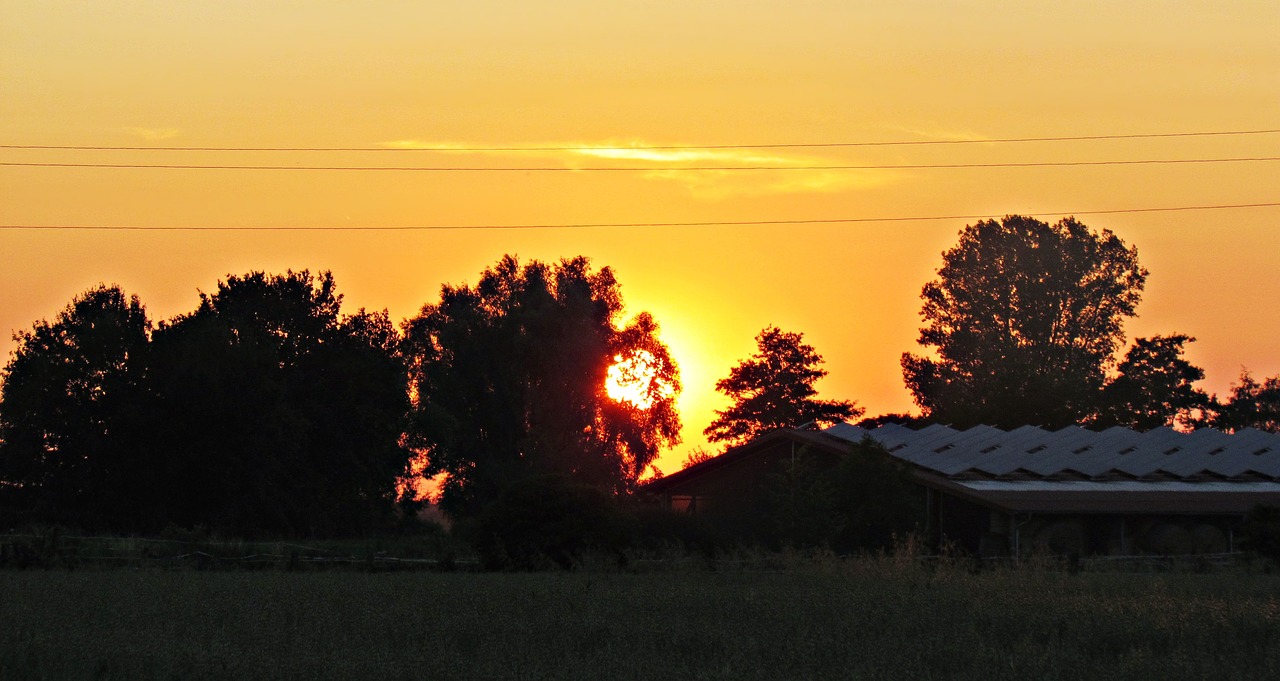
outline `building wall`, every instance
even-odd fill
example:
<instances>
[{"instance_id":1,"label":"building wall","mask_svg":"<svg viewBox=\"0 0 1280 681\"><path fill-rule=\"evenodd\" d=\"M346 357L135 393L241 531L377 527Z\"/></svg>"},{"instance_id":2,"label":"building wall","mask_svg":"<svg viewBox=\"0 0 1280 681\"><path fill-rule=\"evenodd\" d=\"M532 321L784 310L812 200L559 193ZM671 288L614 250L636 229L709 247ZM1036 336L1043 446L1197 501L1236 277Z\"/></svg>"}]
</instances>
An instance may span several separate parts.
<instances>
[{"instance_id":1,"label":"building wall","mask_svg":"<svg viewBox=\"0 0 1280 681\"><path fill-rule=\"evenodd\" d=\"M1173 555L1196 555L1225 553L1235 549L1235 532L1240 520L1234 516L1195 515L1177 516L1129 514L1125 515L1097 514L1013 514L983 507L971 502L940 493L936 506L939 546L954 546L977 556L988 557L1020 555L1025 557L1040 552L1061 555L1092 556Z\"/></svg>"},{"instance_id":2,"label":"building wall","mask_svg":"<svg viewBox=\"0 0 1280 681\"><path fill-rule=\"evenodd\" d=\"M728 537L739 541L771 544L786 540L778 536L785 521L777 516L779 507L789 501L789 493L803 494L807 481L835 463L836 455L783 440L708 473L665 490L665 498L672 509L696 514Z\"/></svg>"},{"instance_id":3,"label":"building wall","mask_svg":"<svg viewBox=\"0 0 1280 681\"><path fill-rule=\"evenodd\" d=\"M941 489L927 488L922 484L916 488L922 497L927 495L927 521L923 527L927 544L935 550L951 547L983 557L1030 555L1037 551L1076 556L1171 555L1222 553L1234 549L1234 532L1240 521L1239 515L1184 515L1076 513L1011 514ZM776 546L787 543L805 544L805 537L823 536L825 518L806 507L806 487L837 463L841 454L818 447L807 447L791 440L780 439L696 476L668 487L663 494L671 508L698 515L730 539Z\"/></svg>"}]
</instances>

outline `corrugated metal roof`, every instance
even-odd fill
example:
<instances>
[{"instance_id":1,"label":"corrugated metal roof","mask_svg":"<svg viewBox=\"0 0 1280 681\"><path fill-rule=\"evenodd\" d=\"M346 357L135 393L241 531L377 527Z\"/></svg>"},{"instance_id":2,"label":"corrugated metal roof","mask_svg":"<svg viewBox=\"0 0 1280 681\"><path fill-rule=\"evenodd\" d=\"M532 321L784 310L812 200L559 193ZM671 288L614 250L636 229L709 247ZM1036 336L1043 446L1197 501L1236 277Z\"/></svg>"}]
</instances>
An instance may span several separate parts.
<instances>
[{"instance_id":1,"label":"corrugated metal roof","mask_svg":"<svg viewBox=\"0 0 1280 681\"><path fill-rule=\"evenodd\" d=\"M1096 432L1074 426L1055 431L1026 426L1008 432L985 426L961 431L937 424L917 431L894 423L871 430L841 423L824 431L778 430L727 451L723 454L646 484L646 488L655 493L676 494L696 489L705 476L714 476L761 452L783 445L802 445L837 454L868 437L884 446L892 456L914 464L916 482L954 496L1007 513L1158 515L1244 514L1259 504L1280 506L1280 435L1249 429L1231 435L1210 431L1179 433L1165 428L1143 433L1118 427Z\"/></svg>"},{"instance_id":2,"label":"corrugated metal roof","mask_svg":"<svg viewBox=\"0 0 1280 681\"><path fill-rule=\"evenodd\" d=\"M1071 425L1055 432L1027 425L1009 432L984 425L960 431L937 423L916 431L893 423L870 430L848 424L838 424L822 432L855 443L868 436L886 448L893 456L926 470L951 478L998 478L1008 476L1109 478L1117 476L1153 480L1161 479L1260 478L1280 481L1280 435L1247 428L1232 435L1208 429L1185 434L1165 427L1142 432L1117 427L1097 432ZM1205 491L1204 482L1196 482L1196 490Z\"/></svg>"},{"instance_id":3,"label":"corrugated metal roof","mask_svg":"<svg viewBox=\"0 0 1280 681\"><path fill-rule=\"evenodd\" d=\"M1147 481L1129 480L1107 481L1071 481L1025 480L1006 481L992 480L957 480L956 484L979 491L992 490L1038 492L1066 492L1070 491L1091 492L1262 492L1275 493L1280 492L1280 481L1227 482L1223 481L1192 482L1182 481Z\"/></svg>"},{"instance_id":4,"label":"corrugated metal roof","mask_svg":"<svg viewBox=\"0 0 1280 681\"><path fill-rule=\"evenodd\" d=\"M1191 515L1244 514L1259 504L1280 505L1280 482L1241 482L1135 481L967 480L947 479L928 472L917 472L917 479L928 486L982 505L1012 513L1159 515Z\"/></svg>"}]
</instances>

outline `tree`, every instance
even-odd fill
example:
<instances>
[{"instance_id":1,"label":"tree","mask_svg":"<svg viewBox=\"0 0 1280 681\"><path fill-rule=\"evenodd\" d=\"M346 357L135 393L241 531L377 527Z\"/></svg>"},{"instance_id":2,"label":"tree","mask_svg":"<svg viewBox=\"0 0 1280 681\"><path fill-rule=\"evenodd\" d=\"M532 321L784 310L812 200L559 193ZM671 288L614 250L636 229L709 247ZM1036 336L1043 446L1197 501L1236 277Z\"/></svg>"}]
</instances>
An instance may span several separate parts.
<instances>
[{"instance_id":1,"label":"tree","mask_svg":"<svg viewBox=\"0 0 1280 681\"><path fill-rule=\"evenodd\" d=\"M1238 384L1234 384L1228 400L1217 407L1217 414L1210 419L1213 427L1230 432L1250 427L1274 433L1280 433L1280 375L1267 378L1260 382L1253 378L1248 370L1242 370Z\"/></svg>"},{"instance_id":2,"label":"tree","mask_svg":"<svg viewBox=\"0 0 1280 681\"><path fill-rule=\"evenodd\" d=\"M127 503L124 485L135 465L131 439L138 414L134 406L142 373L138 359L145 351L151 326L137 296L127 296L119 287L100 285L76 297L53 321L39 320L31 330L15 334L17 347L3 372L3 386L0 390L0 483L9 492L19 496L18 504L30 513L30 519L96 526L109 525Z\"/></svg>"},{"instance_id":3,"label":"tree","mask_svg":"<svg viewBox=\"0 0 1280 681\"><path fill-rule=\"evenodd\" d=\"M834 486L834 508L841 519L838 533L830 540L831 548L838 552L893 550L896 543L905 541L910 534L922 532L927 524L926 501L922 488L915 482L909 465L893 457L880 445L868 437L853 446L848 453L829 474Z\"/></svg>"},{"instance_id":4,"label":"tree","mask_svg":"<svg viewBox=\"0 0 1280 681\"><path fill-rule=\"evenodd\" d=\"M926 512L922 490L913 480L909 465L895 459L878 444L868 438L849 447L842 455L834 456L803 447L791 457L778 459L763 489L762 517L753 523L753 531L768 544L800 547L824 545L840 553L893 549L894 543L924 528Z\"/></svg>"},{"instance_id":5,"label":"tree","mask_svg":"<svg viewBox=\"0 0 1280 681\"><path fill-rule=\"evenodd\" d=\"M842 528L844 519L837 506L836 500L840 491L831 474L838 464L829 458L803 447L792 456L775 461L770 475L765 476L763 488L761 517L749 522L757 538L772 548L794 547L801 548L828 545Z\"/></svg>"},{"instance_id":6,"label":"tree","mask_svg":"<svg viewBox=\"0 0 1280 681\"><path fill-rule=\"evenodd\" d=\"M772 430L799 426L807 423L830 424L861 415L864 410L847 401L825 401L814 398L817 392L813 384L828 373L820 367L824 360L812 346L804 343L802 334L781 331L778 327L767 327L756 336L757 352L731 369L730 376L717 382L716 389L735 401L727 410L716 412L717 417L703 432L711 442L727 441L732 444L744 442Z\"/></svg>"},{"instance_id":7,"label":"tree","mask_svg":"<svg viewBox=\"0 0 1280 681\"><path fill-rule=\"evenodd\" d=\"M624 560L624 550L634 542L637 529L635 519L628 515L615 497L595 486L574 483L563 476L531 476L507 487L499 498L487 506L477 520L474 543L484 565L490 569L533 569L553 564L567 571L592 552Z\"/></svg>"},{"instance_id":8,"label":"tree","mask_svg":"<svg viewBox=\"0 0 1280 681\"><path fill-rule=\"evenodd\" d=\"M666 346L657 338L658 324L645 312L619 327L623 304L617 281L609 267L593 272L587 259L580 256L549 265L534 260L522 266L513 256L504 256L493 268L485 270L476 286L443 286L439 303L425 305L418 316L405 323L403 353L409 365L413 403L407 443L427 457L425 475L445 474L440 504L454 516L475 516L507 488L533 476L558 475L614 493L630 489L663 447L678 443L680 423L674 404L679 387L678 371ZM605 378L611 364L642 356L649 373L640 403L608 398Z\"/></svg>"},{"instance_id":9,"label":"tree","mask_svg":"<svg viewBox=\"0 0 1280 681\"><path fill-rule=\"evenodd\" d=\"M1258 505L1251 509L1246 515L1240 529L1240 543L1242 547L1274 562L1280 563L1280 507L1263 505Z\"/></svg>"},{"instance_id":10,"label":"tree","mask_svg":"<svg viewBox=\"0 0 1280 681\"><path fill-rule=\"evenodd\" d=\"M202 294L198 309L156 330L151 358L152 453L157 485L153 504L157 515L183 527L201 524L237 533L267 532L290 535L332 535L365 532L388 521L394 506L396 480L405 470L410 454L400 443L408 401L405 370L395 353L398 337L385 312L344 316L331 273L288 272L282 276L255 272L225 279L214 294Z\"/></svg>"},{"instance_id":11,"label":"tree","mask_svg":"<svg viewBox=\"0 0 1280 681\"><path fill-rule=\"evenodd\" d=\"M937 279L923 286L921 314L927 324L920 332L919 343L936 351L936 358L904 353L902 360L905 382L928 419L963 427L980 423L1011 428L1029 424L1055 428L1082 421L1095 410L1113 356L1123 342L1123 321L1135 315L1148 272L1138 264L1137 253L1108 230L1096 232L1070 217L1051 225L1032 218L1013 215L964 227L957 245L945 253Z\"/></svg>"},{"instance_id":12,"label":"tree","mask_svg":"<svg viewBox=\"0 0 1280 681\"><path fill-rule=\"evenodd\" d=\"M1163 426L1193 427L1201 413L1210 406L1210 397L1192 384L1204 378L1204 370L1193 365L1182 356L1183 346L1196 339L1180 334L1169 335L1137 339L1117 368L1119 374L1108 381L1103 389L1098 414L1089 421L1090 425L1097 427L1121 426L1144 431Z\"/></svg>"},{"instance_id":13,"label":"tree","mask_svg":"<svg viewBox=\"0 0 1280 681\"><path fill-rule=\"evenodd\" d=\"M697 465L714 458L717 455L713 452L701 447L696 447L687 453L686 457L682 465L682 469Z\"/></svg>"},{"instance_id":14,"label":"tree","mask_svg":"<svg viewBox=\"0 0 1280 681\"><path fill-rule=\"evenodd\" d=\"M887 424L901 425L911 427L927 425L927 421L919 416L903 413L886 413L871 417L864 417L854 425L867 429L874 429Z\"/></svg>"}]
</instances>

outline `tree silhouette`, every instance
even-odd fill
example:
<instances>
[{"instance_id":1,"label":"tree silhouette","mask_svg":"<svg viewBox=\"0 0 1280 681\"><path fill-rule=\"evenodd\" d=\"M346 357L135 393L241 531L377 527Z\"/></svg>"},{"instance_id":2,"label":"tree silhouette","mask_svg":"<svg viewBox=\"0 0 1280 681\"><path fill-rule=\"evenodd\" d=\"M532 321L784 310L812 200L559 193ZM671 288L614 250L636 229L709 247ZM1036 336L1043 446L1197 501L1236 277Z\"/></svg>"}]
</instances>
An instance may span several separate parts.
<instances>
[{"instance_id":1,"label":"tree silhouette","mask_svg":"<svg viewBox=\"0 0 1280 681\"><path fill-rule=\"evenodd\" d=\"M1096 232L1069 217L1052 225L1027 217L1013 215L966 226L956 246L944 253L937 279L924 285L922 315L927 325L921 329L919 344L935 349L936 358L905 353L902 360L905 382L928 419L964 427L983 423L1010 428L1028 424L1055 428L1079 422L1095 411L1112 357L1123 341L1123 322L1134 315L1148 272L1138 264L1136 249L1130 248L1108 230Z\"/></svg>"},{"instance_id":2,"label":"tree silhouette","mask_svg":"<svg viewBox=\"0 0 1280 681\"><path fill-rule=\"evenodd\" d=\"M861 415L864 411L852 402L817 400L813 384L828 373L819 367L824 361L813 347L804 343L802 334L785 332L776 327L767 327L756 336L757 352L734 367L729 376L717 382L715 389L734 400L734 404L724 411L716 411L717 417L704 431L709 441L735 444L747 441L771 430L799 426L809 422L829 424Z\"/></svg>"},{"instance_id":3,"label":"tree silhouette","mask_svg":"<svg viewBox=\"0 0 1280 681\"><path fill-rule=\"evenodd\" d=\"M679 387L678 371L666 347L657 337L657 323L644 312L623 327L618 324L623 306L619 287L609 267L593 272L587 259L580 257L549 265L534 260L521 266L514 256L506 256L484 272L476 286L443 286L439 303L425 305L418 316L406 322L403 353L409 364L413 401L408 444L427 455L426 475L445 474L441 505L453 515L473 516L510 486L535 475L564 475L576 482L614 491L630 489L662 447L678 443L680 423L674 404ZM645 393L652 402L645 406L609 399L604 388L609 365L643 350L653 371Z\"/></svg>"},{"instance_id":4,"label":"tree silhouette","mask_svg":"<svg viewBox=\"0 0 1280 681\"><path fill-rule=\"evenodd\" d=\"M1233 385L1231 393L1227 401L1217 407L1217 414L1211 418L1211 426L1230 432L1250 427L1274 433L1280 432L1280 375L1267 378L1260 382L1253 378L1249 371L1242 370L1238 383Z\"/></svg>"},{"instance_id":5,"label":"tree silhouette","mask_svg":"<svg viewBox=\"0 0 1280 681\"><path fill-rule=\"evenodd\" d=\"M835 490L835 508L842 520L839 532L830 541L830 547L838 552L893 550L895 544L924 529L927 522L925 495L913 478L910 465L894 458L879 444L867 438L851 447L849 452L829 474Z\"/></svg>"},{"instance_id":6,"label":"tree silhouette","mask_svg":"<svg viewBox=\"0 0 1280 681\"><path fill-rule=\"evenodd\" d=\"M127 487L136 465L130 436L139 417L135 405L142 373L139 359L146 348L151 325L137 296L128 296L118 287L100 285L76 297L53 321L37 321L31 330L14 334L18 345L3 373L3 387L0 393L0 484L1 488L35 519L100 527L111 524L114 513L127 505Z\"/></svg>"},{"instance_id":7,"label":"tree silhouette","mask_svg":"<svg viewBox=\"0 0 1280 681\"><path fill-rule=\"evenodd\" d=\"M686 457L682 464L682 469L697 465L715 457L717 454L702 447L696 447L687 453Z\"/></svg>"},{"instance_id":8,"label":"tree silhouette","mask_svg":"<svg viewBox=\"0 0 1280 681\"><path fill-rule=\"evenodd\" d=\"M1193 427L1202 413L1210 404L1210 397L1192 384L1204 378L1204 371L1187 361L1182 354L1184 345L1195 340L1184 334L1137 339L1117 368L1119 374L1108 381L1102 391L1100 408L1096 417L1090 420L1090 425L1101 428L1117 425L1144 431L1163 426Z\"/></svg>"},{"instance_id":9,"label":"tree silhouette","mask_svg":"<svg viewBox=\"0 0 1280 681\"><path fill-rule=\"evenodd\" d=\"M201 524L241 533L261 531L293 535L351 534L372 529L388 519L394 505L396 478L404 472L409 454L399 443L408 403L405 370L394 353L398 338L385 312L343 316L332 275L290 271L282 276L257 272L227 278L212 295L202 294L199 308L155 332L150 367L152 434L150 448L160 481L153 501L158 514L179 525Z\"/></svg>"}]
</instances>

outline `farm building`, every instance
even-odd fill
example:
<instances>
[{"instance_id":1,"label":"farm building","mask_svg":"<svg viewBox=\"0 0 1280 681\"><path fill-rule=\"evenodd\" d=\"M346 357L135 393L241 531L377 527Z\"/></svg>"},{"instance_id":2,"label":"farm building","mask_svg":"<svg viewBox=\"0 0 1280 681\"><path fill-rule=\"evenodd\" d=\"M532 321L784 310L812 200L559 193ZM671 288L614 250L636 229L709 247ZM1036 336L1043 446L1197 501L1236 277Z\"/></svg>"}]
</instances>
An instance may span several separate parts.
<instances>
[{"instance_id":1,"label":"farm building","mask_svg":"<svg viewBox=\"0 0 1280 681\"><path fill-rule=\"evenodd\" d=\"M924 531L932 542L950 542L983 556L1027 554L1039 545L1056 552L1082 555L1203 554L1233 551L1243 517L1257 505L1280 506L1280 435L1249 429L1231 434L1210 430L1183 433L1164 428L1141 432L1116 427L1100 432L1071 426L1054 432L1027 426L1010 431L984 426L961 430L935 424L918 430L892 424L869 429L842 423L821 431L779 430L649 484L672 508L704 515L709 521L740 526L759 521L770 482L797 457L820 465L848 454L856 443L874 443L904 468L922 502Z\"/></svg>"}]
</instances>

